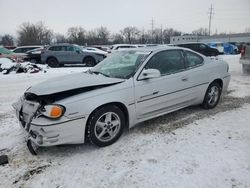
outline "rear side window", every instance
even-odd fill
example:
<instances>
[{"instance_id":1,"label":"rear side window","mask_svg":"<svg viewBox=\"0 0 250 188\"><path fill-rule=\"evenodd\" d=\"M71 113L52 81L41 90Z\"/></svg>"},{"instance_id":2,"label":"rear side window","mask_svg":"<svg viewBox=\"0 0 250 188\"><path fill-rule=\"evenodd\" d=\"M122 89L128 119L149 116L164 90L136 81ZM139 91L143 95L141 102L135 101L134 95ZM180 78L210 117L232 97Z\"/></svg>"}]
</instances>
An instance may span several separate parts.
<instances>
[{"instance_id":1,"label":"rear side window","mask_svg":"<svg viewBox=\"0 0 250 188\"><path fill-rule=\"evenodd\" d=\"M18 53L22 53L22 49L20 48L17 49L12 52Z\"/></svg>"},{"instance_id":2,"label":"rear side window","mask_svg":"<svg viewBox=\"0 0 250 188\"><path fill-rule=\"evenodd\" d=\"M53 46L48 49L51 51L61 51L61 46Z\"/></svg>"},{"instance_id":3,"label":"rear side window","mask_svg":"<svg viewBox=\"0 0 250 188\"><path fill-rule=\"evenodd\" d=\"M187 68L189 68L201 65L203 62L203 58L200 56L194 53L187 51L185 51L186 64Z\"/></svg>"},{"instance_id":4,"label":"rear side window","mask_svg":"<svg viewBox=\"0 0 250 188\"><path fill-rule=\"evenodd\" d=\"M53 46L48 49L51 51L67 51L67 46Z\"/></svg>"}]
</instances>

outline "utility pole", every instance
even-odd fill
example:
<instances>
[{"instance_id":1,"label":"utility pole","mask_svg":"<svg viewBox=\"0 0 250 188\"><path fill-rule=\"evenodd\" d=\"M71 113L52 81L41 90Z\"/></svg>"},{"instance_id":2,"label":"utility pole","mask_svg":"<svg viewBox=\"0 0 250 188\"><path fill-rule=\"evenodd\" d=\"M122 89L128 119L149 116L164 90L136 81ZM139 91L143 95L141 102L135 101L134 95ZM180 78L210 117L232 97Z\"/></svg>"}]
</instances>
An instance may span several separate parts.
<instances>
[{"instance_id":1,"label":"utility pole","mask_svg":"<svg viewBox=\"0 0 250 188\"><path fill-rule=\"evenodd\" d=\"M214 12L212 5L211 3L211 7L209 9L209 35L210 37L211 27L211 23L212 15Z\"/></svg>"},{"instance_id":2,"label":"utility pole","mask_svg":"<svg viewBox=\"0 0 250 188\"><path fill-rule=\"evenodd\" d=\"M151 43L153 43L153 38L154 24L154 20L152 16L151 25Z\"/></svg>"}]
</instances>

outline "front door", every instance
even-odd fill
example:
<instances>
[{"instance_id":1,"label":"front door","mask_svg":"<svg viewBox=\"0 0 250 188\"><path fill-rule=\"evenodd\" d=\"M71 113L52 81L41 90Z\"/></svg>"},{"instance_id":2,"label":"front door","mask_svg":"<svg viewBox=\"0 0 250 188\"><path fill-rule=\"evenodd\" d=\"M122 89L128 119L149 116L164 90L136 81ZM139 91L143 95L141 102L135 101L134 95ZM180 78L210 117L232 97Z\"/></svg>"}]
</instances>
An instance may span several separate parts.
<instances>
[{"instance_id":1,"label":"front door","mask_svg":"<svg viewBox=\"0 0 250 188\"><path fill-rule=\"evenodd\" d=\"M139 77L134 79L135 85L135 93L136 109L137 117L140 119L145 119L181 108L190 105L190 101L194 100L195 96L190 95L190 90L188 89L190 85L188 76L185 70L184 56L183 55L182 50L165 50L167 51L162 51L154 55L147 63L143 69L157 69L161 72L161 77L144 80Z\"/></svg>"}]
</instances>

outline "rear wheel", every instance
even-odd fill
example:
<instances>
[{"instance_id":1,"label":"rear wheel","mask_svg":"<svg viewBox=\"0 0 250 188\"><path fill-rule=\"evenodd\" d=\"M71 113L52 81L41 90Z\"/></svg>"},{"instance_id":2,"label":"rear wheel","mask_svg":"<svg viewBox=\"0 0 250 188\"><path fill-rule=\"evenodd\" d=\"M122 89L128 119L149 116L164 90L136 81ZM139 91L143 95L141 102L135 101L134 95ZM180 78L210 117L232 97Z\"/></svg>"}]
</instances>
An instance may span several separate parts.
<instances>
[{"instance_id":1,"label":"rear wheel","mask_svg":"<svg viewBox=\"0 0 250 188\"><path fill-rule=\"evenodd\" d=\"M94 58L92 57L87 57L83 60L83 64L85 64L85 66L90 67L92 67L96 65L96 62Z\"/></svg>"},{"instance_id":2,"label":"rear wheel","mask_svg":"<svg viewBox=\"0 0 250 188\"><path fill-rule=\"evenodd\" d=\"M55 67L59 67L59 63L58 63L57 59L53 58L49 58L47 61L48 66L54 68Z\"/></svg>"},{"instance_id":3,"label":"rear wheel","mask_svg":"<svg viewBox=\"0 0 250 188\"><path fill-rule=\"evenodd\" d=\"M202 106L206 109L211 109L215 107L218 103L220 99L221 93L221 89L222 91L220 84L216 83L218 82L214 82L210 84L206 92L204 100L202 104Z\"/></svg>"},{"instance_id":4,"label":"rear wheel","mask_svg":"<svg viewBox=\"0 0 250 188\"><path fill-rule=\"evenodd\" d=\"M88 122L87 125L87 131L89 140L94 144L100 147L102 147L110 145L117 141L123 132L123 130L125 126L125 117L122 111L117 106L113 105L108 105L96 110L90 117Z\"/></svg>"}]
</instances>

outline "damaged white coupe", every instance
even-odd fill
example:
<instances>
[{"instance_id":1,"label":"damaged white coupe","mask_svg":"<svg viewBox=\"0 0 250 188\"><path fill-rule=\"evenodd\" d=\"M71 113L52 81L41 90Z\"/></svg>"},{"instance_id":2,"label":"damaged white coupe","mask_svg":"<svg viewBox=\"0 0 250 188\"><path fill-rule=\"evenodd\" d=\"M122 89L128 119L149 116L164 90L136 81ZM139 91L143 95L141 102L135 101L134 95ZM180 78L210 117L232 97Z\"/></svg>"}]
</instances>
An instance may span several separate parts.
<instances>
[{"instance_id":1,"label":"damaged white coupe","mask_svg":"<svg viewBox=\"0 0 250 188\"><path fill-rule=\"evenodd\" d=\"M197 105L201 104L204 108L209 109L214 108L218 103L223 92L226 91L230 80L229 68L226 62L213 58L206 57L189 49L174 47L157 47L153 48L139 48L119 51L111 55L94 67L86 72L69 75L55 78L31 87L27 89L17 102L13 104L20 124L25 133L28 147L32 154L36 154L36 149L40 147L64 144L71 144L84 143L87 139L97 146L107 146L115 142L122 134L125 128L130 128L140 122L192 105Z\"/></svg>"}]
</instances>

